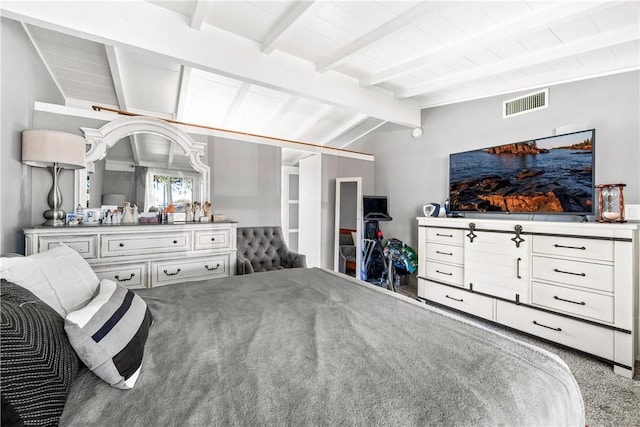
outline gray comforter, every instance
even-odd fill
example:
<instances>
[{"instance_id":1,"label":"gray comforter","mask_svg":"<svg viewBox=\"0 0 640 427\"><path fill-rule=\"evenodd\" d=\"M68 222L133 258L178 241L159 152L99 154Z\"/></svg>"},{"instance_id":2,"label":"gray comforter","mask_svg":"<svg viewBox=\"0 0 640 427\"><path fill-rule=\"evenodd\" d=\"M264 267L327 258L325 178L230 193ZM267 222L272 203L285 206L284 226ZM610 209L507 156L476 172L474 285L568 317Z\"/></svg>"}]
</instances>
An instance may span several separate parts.
<instances>
[{"instance_id":1,"label":"gray comforter","mask_svg":"<svg viewBox=\"0 0 640 427\"><path fill-rule=\"evenodd\" d=\"M141 426L224 425L500 425L585 425L582 397L575 380L562 360L546 352L443 313L407 298L318 269L292 269L149 289L138 292L148 303L155 319L146 346L142 372L134 389L127 391L112 388L85 369L74 385L61 420L61 425Z\"/></svg>"}]
</instances>

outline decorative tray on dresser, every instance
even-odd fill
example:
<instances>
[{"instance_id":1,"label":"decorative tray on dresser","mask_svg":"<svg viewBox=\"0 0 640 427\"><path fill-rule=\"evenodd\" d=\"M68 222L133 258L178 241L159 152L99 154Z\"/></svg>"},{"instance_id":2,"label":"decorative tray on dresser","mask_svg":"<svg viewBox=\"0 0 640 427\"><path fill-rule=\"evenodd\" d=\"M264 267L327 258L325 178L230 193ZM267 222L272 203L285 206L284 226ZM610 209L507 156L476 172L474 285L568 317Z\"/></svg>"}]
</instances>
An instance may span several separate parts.
<instances>
[{"instance_id":1,"label":"decorative tray on dresser","mask_svg":"<svg viewBox=\"0 0 640 427\"><path fill-rule=\"evenodd\" d=\"M420 218L418 222L419 254L418 293L419 297L594 355L613 364L615 373L631 378L640 346L640 321L638 317L639 225L630 223L614 224L450 218Z\"/></svg>"},{"instance_id":2,"label":"decorative tray on dresser","mask_svg":"<svg viewBox=\"0 0 640 427\"><path fill-rule=\"evenodd\" d=\"M79 252L87 261L101 279L106 278L131 288L152 287L175 283L221 277L235 274L236 252L236 236L237 224L232 222L155 224L135 225L86 225L58 227L37 226L23 230L25 237L25 251L27 255L45 251L52 245L64 243Z\"/></svg>"}]
</instances>

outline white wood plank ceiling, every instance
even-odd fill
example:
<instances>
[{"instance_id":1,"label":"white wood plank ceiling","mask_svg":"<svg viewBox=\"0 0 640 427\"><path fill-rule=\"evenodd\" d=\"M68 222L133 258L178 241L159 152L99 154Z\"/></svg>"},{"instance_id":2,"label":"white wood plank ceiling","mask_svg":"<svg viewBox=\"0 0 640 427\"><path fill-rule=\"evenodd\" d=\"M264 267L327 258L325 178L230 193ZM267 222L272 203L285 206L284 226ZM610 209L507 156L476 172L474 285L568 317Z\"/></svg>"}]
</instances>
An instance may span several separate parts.
<instances>
[{"instance_id":1,"label":"white wood plank ceiling","mask_svg":"<svg viewBox=\"0 0 640 427\"><path fill-rule=\"evenodd\" d=\"M630 1L278 1L54 1L2 1L0 8L3 17L20 21L69 105L86 108L94 104L209 126L342 148L388 121L410 127L420 127L420 110L424 108L632 70L640 68L640 2Z\"/></svg>"}]
</instances>

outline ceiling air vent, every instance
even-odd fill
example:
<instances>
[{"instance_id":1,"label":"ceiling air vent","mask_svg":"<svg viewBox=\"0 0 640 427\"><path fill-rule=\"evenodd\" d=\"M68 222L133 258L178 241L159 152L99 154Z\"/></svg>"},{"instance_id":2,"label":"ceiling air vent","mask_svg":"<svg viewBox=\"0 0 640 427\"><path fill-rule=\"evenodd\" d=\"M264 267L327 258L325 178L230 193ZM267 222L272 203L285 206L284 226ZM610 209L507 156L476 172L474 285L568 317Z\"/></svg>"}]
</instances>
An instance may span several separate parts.
<instances>
[{"instance_id":1,"label":"ceiling air vent","mask_svg":"<svg viewBox=\"0 0 640 427\"><path fill-rule=\"evenodd\" d=\"M548 88L543 90L532 93L516 98L504 101L503 104L503 118L511 117L538 110L548 107Z\"/></svg>"}]
</instances>

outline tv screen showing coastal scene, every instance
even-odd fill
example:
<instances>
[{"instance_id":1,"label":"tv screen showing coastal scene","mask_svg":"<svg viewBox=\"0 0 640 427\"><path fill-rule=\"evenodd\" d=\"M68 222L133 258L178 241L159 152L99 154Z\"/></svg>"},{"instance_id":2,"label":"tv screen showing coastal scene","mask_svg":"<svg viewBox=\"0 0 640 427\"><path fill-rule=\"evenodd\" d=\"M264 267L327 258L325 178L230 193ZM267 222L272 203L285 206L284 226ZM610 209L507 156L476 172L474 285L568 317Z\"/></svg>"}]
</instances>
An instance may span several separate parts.
<instances>
[{"instance_id":1,"label":"tv screen showing coastal scene","mask_svg":"<svg viewBox=\"0 0 640 427\"><path fill-rule=\"evenodd\" d=\"M594 175L593 171L594 155L595 129L583 131L463 152L450 155L450 183L449 188L450 210L456 212L559 213L565 213L583 215L593 213Z\"/></svg>"}]
</instances>

